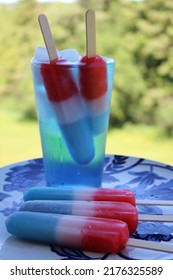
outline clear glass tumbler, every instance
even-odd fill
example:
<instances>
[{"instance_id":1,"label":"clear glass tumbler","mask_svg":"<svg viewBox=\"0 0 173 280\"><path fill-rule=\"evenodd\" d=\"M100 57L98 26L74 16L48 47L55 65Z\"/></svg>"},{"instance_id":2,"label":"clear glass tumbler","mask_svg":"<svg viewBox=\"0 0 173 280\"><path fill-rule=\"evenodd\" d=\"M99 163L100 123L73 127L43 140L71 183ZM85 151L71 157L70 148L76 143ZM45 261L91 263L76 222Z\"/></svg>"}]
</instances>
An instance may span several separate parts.
<instances>
[{"instance_id":1,"label":"clear glass tumbler","mask_svg":"<svg viewBox=\"0 0 173 280\"><path fill-rule=\"evenodd\" d=\"M114 60L107 58L101 58L105 63L99 63L100 56L95 63L91 63L91 65L87 65L83 62L69 62L61 58L57 62L51 63L47 60L40 61L34 57L31 62L33 80L36 102L36 106L41 138L45 175L46 181L48 186L100 187L101 186L105 153L106 138L108 129L110 110L110 105L114 73Z\"/></svg>"}]
</instances>

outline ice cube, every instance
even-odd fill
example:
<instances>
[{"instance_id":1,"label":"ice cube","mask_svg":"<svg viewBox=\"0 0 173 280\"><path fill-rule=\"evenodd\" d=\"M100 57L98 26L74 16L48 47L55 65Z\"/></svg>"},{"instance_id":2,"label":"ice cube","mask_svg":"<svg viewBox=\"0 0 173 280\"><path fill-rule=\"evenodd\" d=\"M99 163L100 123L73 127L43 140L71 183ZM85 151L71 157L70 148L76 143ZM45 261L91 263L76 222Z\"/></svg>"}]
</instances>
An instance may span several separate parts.
<instances>
[{"instance_id":1,"label":"ice cube","mask_svg":"<svg viewBox=\"0 0 173 280\"><path fill-rule=\"evenodd\" d=\"M34 56L37 61L44 62L49 61L49 58L47 50L45 47L37 47L35 51L35 52ZM59 58L61 57L60 53L57 49L57 54Z\"/></svg>"},{"instance_id":2,"label":"ice cube","mask_svg":"<svg viewBox=\"0 0 173 280\"><path fill-rule=\"evenodd\" d=\"M62 57L68 61L73 62L77 62L80 58L81 57L77 51L78 50L72 49L65 49L67 50L62 50L59 52L61 57Z\"/></svg>"},{"instance_id":3,"label":"ice cube","mask_svg":"<svg viewBox=\"0 0 173 280\"><path fill-rule=\"evenodd\" d=\"M49 58L46 48L42 47L37 47L35 51L34 56L37 61L45 61L49 60Z\"/></svg>"}]
</instances>

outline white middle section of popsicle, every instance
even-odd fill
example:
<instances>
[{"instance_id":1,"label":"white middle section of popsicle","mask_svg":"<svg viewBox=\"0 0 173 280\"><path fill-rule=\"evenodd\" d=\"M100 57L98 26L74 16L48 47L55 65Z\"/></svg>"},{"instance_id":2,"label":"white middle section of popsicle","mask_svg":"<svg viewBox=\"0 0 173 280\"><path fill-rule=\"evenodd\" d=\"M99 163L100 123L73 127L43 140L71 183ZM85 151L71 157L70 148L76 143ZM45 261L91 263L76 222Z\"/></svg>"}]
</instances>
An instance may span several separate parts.
<instances>
[{"instance_id":1,"label":"white middle section of popsicle","mask_svg":"<svg viewBox=\"0 0 173 280\"><path fill-rule=\"evenodd\" d=\"M58 122L61 124L68 124L73 123L85 118L86 116L86 111L85 111L83 106L82 105L81 99L78 95L74 95L63 101L57 102L52 102L51 105L53 106L58 119Z\"/></svg>"},{"instance_id":2,"label":"white middle section of popsicle","mask_svg":"<svg viewBox=\"0 0 173 280\"><path fill-rule=\"evenodd\" d=\"M65 214L65 216L61 218L57 224L56 233L58 242L63 245L63 244L67 244L72 247L79 247L79 245L81 242L81 228L83 228L85 226L87 218L83 217L79 217L75 219L74 218L73 216L66 216Z\"/></svg>"},{"instance_id":3,"label":"white middle section of popsicle","mask_svg":"<svg viewBox=\"0 0 173 280\"><path fill-rule=\"evenodd\" d=\"M92 117L96 117L106 112L109 108L107 100L107 98L106 94L96 99L89 101L91 100L85 100L86 104L87 102L87 107L89 112L89 116Z\"/></svg>"},{"instance_id":4,"label":"white middle section of popsicle","mask_svg":"<svg viewBox=\"0 0 173 280\"><path fill-rule=\"evenodd\" d=\"M87 185L85 189L83 186L82 191L76 191L76 189L73 193L74 197L73 200L78 200L76 201L80 200L79 201L81 200L82 202L82 200L91 201L93 197L93 196L95 193L95 189L89 188L87 188Z\"/></svg>"}]
</instances>

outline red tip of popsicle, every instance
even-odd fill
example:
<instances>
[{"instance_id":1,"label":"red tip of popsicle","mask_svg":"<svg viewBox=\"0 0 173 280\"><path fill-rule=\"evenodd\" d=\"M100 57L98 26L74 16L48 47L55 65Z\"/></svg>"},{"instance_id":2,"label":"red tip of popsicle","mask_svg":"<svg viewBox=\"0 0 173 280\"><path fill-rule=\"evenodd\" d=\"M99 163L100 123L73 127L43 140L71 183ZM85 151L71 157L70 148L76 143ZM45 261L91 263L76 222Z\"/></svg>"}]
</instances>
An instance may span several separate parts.
<instances>
[{"instance_id":1,"label":"red tip of popsicle","mask_svg":"<svg viewBox=\"0 0 173 280\"><path fill-rule=\"evenodd\" d=\"M49 100L53 102L58 102L63 101L73 96L78 94L78 90L73 77L69 69L67 66L62 64L67 60L63 59L59 59L54 61L53 62L52 60L50 64L43 63L41 66L41 74L43 78L44 85L46 89L48 97Z\"/></svg>"},{"instance_id":2,"label":"red tip of popsicle","mask_svg":"<svg viewBox=\"0 0 173 280\"><path fill-rule=\"evenodd\" d=\"M122 221L126 223L128 226L130 234L133 234L136 230L138 223L138 213L136 207L126 202L110 202L112 201L107 202L101 201L101 202L97 204L96 202L94 205L94 216L96 217L112 219L117 219Z\"/></svg>"},{"instance_id":3,"label":"red tip of popsicle","mask_svg":"<svg viewBox=\"0 0 173 280\"><path fill-rule=\"evenodd\" d=\"M87 57L87 55L83 56L80 62L82 62L80 66L80 83L81 95L82 95L87 99L92 100L102 96L106 94L107 88L107 77L106 64L104 60L99 56L98 55L91 57Z\"/></svg>"},{"instance_id":4,"label":"red tip of popsicle","mask_svg":"<svg viewBox=\"0 0 173 280\"><path fill-rule=\"evenodd\" d=\"M104 252L117 253L122 250L125 246L129 238L129 232L127 224L121 221L117 220L98 218L96 223L95 224L91 223L92 219L91 217L88 222L88 226L85 227L82 231L83 236L82 237L81 243L83 250L100 252ZM94 218L95 220L96 222L96 218ZM101 223L98 222L100 221Z\"/></svg>"},{"instance_id":5,"label":"red tip of popsicle","mask_svg":"<svg viewBox=\"0 0 173 280\"><path fill-rule=\"evenodd\" d=\"M86 55L85 55L81 58L81 62L86 63L84 64L90 65L94 67L95 66L106 66L106 64L102 57L101 57L98 55L90 57L89 57Z\"/></svg>"},{"instance_id":6,"label":"red tip of popsicle","mask_svg":"<svg viewBox=\"0 0 173 280\"><path fill-rule=\"evenodd\" d=\"M134 193L130 190L124 189L118 189L102 188L98 188L94 193L92 199L92 200L97 201L110 201L123 202L127 202L135 206L136 204Z\"/></svg>"}]
</instances>

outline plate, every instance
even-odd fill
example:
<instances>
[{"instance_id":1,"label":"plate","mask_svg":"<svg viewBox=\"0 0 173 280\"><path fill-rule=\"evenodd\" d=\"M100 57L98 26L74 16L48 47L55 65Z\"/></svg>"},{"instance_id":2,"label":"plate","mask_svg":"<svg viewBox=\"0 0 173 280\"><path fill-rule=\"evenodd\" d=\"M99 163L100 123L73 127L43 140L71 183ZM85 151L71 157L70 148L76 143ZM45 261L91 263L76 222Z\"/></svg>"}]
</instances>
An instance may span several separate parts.
<instances>
[{"instance_id":1,"label":"plate","mask_svg":"<svg viewBox=\"0 0 173 280\"><path fill-rule=\"evenodd\" d=\"M160 259L169 260L173 259L173 254L160 252L145 249L133 248L127 245L124 250L117 254L111 254L95 253L62 247L51 244L42 244L31 242L22 241L10 236L6 230L5 221L8 216L19 208L23 201L23 193L28 189L35 186L46 186L44 175L43 162L41 158L13 164L0 169L0 247L0 260L6 260L10 259L17 260L55 260L59 259L74 260L106 259L115 260L125 259L128 260L147 259L155 260ZM141 158L116 155L106 155L105 159L102 188L129 189L133 191L137 199L173 200L173 167L165 164ZM134 238L159 242L164 241L173 245L173 223L155 222L139 222L136 232L131 236ZM163 206L138 206L138 212L144 214L173 214L173 207Z\"/></svg>"}]
</instances>

